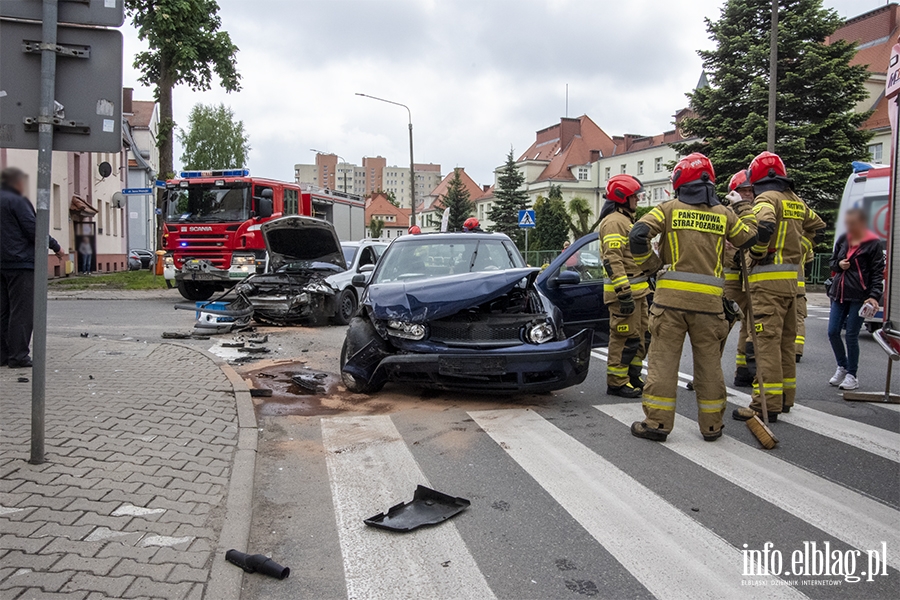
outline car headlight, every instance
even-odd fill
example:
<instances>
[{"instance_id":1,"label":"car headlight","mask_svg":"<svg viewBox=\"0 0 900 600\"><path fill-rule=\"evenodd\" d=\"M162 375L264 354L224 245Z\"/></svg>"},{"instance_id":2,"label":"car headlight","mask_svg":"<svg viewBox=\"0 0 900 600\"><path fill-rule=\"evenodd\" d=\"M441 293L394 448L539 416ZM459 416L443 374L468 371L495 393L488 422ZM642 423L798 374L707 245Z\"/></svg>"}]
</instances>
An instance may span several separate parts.
<instances>
[{"instance_id":1,"label":"car headlight","mask_svg":"<svg viewBox=\"0 0 900 600\"><path fill-rule=\"evenodd\" d=\"M405 323L400 321L392 320L387 322L388 330L388 334L400 338L418 341L424 339L427 333L426 325L413 323Z\"/></svg>"},{"instance_id":2,"label":"car headlight","mask_svg":"<svg viewBox=\"0 0 900 600\"><path fill-rule=\"evenodd\" d=\"M240 267L245 266L254 266L256 263L256 257L253 255L245 255L233 254L232 258L231 265Z\"/></svg>"},{"instance_id":3,"label":"car headlight","mask_svg":"<svg viewBox=\"0 0 900 600\"><path fill-rule=\"evenodd\" d=\"M535 344L542 344L554 340L556 336L555 328L550 321L540 321L538 322L534 322L526 326L525 336L528 341Z\"/></svg>"}]
</instances>

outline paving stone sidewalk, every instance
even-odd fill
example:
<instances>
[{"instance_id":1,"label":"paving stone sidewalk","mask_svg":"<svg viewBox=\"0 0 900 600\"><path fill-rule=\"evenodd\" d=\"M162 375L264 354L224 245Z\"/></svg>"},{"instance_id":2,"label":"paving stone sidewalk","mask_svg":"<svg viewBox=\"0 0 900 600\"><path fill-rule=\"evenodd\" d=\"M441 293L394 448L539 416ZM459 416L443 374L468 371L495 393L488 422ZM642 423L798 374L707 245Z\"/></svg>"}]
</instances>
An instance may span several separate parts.
<instances>
[{"instance_id":1,"label":"paving stone sidewalk","mask_svg":"<svg viewBox=\"0 0 900 600\"><path fill-rule=\"evenodd\" d=\"M53 337L48 340L46 464L29 465L30 405L31 384L17 382L17 377L31 377L31 370L0 369L0 597L4 600L42 598L100 599L107 598L203 599L225 513L225 502L238 435L234 388L217 364L201 352L177 345Z\"/></svg>"}]
</instances>

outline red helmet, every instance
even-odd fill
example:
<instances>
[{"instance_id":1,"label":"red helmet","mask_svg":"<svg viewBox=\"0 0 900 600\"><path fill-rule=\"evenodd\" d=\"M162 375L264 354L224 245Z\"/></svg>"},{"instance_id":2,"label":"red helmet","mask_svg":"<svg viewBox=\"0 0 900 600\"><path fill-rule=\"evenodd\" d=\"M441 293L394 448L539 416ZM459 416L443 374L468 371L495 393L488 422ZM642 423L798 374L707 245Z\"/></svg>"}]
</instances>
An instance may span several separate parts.
<instances>
[{"instance_id":1,"label":"red helmet","mask_svg":"<svg viewBox=\"0 0 900 600\"><path fill-rule=\"evenodd\" d=\"M733 191L738 188L750 187L751 185L748 179L748 175L746 170L741 170L733 175L729 183L729 191Z\"/></svg>"},{"instance_id":2,"label":"red helmet","mask_svg":"<svg viewBox=\"0 0 900 600\"><path fill-rule=\"evenodd\" d=\"M700 153L692 153L679 161L674 168L671 180L672 180L673 190L677 191L683 185L697 181L702 181L715 183L715 173L711 161L704 155Z\"/></svg>"},{"instance_id":3,"label":"red helmet","mask_svg":"<svg viewBox=\"0 0 900 600\"><path fill-rule=\"evenodd\" d=\"M606 185L606 199L616 203L624 204L630 196L643 192L643 187L640 181L636 178L630 175L624 174L619 174L610 178Z\"/></svg>"},{"instance_id":4,"label":"red helmet","mask_svg":"<svg viewBox=\"0 0 900 600\"><path fill-rule=\"evenodd\" d=\"M767 151L758 155L751 161L749 169L749 178L751 184L755 184L768 177L774 178L779 177L786 178L787 174L785 166L781 158L776 154Z\"/></svg>"},{"instance_id":5,"label":"red helmet","mask_svg":"<svg viewBox=\"0 0 900 600\"><path fill-rule=\"evenodd\" d=\"M476 217L470 217L464 222L463 227L463 231L470 231L480 228L480 223Z\"/></svg>"},{"instance_id":6,"label":"red helmet","mask_svg":"<svg viewBox=\"0 0 900 600\"><path fill-rule=\"evenodd\" d=\"M411 235L421 234L421 230L419 226L415 225L414 225L409 228L408 233Z\"/></svg>"}]
</instances>

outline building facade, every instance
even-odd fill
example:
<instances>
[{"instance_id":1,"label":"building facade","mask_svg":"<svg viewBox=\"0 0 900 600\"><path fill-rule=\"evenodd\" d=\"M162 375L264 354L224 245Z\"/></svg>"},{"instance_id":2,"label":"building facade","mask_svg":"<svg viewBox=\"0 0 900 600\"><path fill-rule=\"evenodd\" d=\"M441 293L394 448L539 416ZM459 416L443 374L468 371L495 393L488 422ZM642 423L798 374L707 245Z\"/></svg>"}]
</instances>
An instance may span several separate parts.
<instances>
[{"instance_id":1,"label":"building facade","mask_svg":"<svg viewBox=\"0 0 900 600\"><path fill-rule=\"evenodd\" d=\"M424 232L440 230L444 209L441 200L447 193L450 182L455 172L459 171L461 180L465 188L469 193L470 200L474 201L484 194L484 189L475 182L465 171L464 167L457 167L446 176L417 202L417 223Z\"/></svg>"},{"instance_id":2,"label":"building facade","mask_svg":"<svg viewBox=\"0 0 900 600\"><path fill-rule=\"evenodd\" d=\"M373 220L379 220L384 223L379 239L389 240L407 234L410 221L410 210L398 207L391 203L384 192L376 192L367 198L365 213L367 237L372 237L372 231L370 226Z\"/></svg>"},{"instance_id":3,"label":"building facade","mask_svg":"<svg viewBox=\"0 0 900 600\"><path fill-rule=\"evenodd\" d=\"M155 182L158 176L159 159L158 138L158 115L157 104L153 101L132 100L132 90L125 89L123 95L123 109L126 125L123 129L123 136L127 145L127 175L126 188L151 188L155 191ZM157 245L156 193L144 196L129 195L125 197L128 248L155 250Z\"/></svg>"}]
</instances>

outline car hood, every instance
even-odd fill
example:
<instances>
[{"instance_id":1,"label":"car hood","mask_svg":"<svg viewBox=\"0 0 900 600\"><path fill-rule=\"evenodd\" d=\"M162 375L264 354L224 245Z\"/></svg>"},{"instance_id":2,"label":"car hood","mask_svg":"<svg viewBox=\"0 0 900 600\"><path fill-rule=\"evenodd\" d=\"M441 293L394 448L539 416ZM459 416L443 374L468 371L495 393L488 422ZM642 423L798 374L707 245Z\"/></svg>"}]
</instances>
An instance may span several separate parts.
<instances>
[{"instance_id":1,"label":"car hood","mask_svg":"<svg viewBox=\"0 0 900 600\"><path fill-rule=\"evenodd\" d=\"M459 274L409 282L395 282L370 285L367 289L366 305L370 308L373 318L381 320L398 320L408 322L423 322L450 316L468 308L477 306L508 293L524 278L528 278L528 285L532 284L540 269L536 268L519 268L510 270Z\"/></svg>"},{"instance_id":2,"label":"car hood","mask_svg":"<svg viewBox=\"0 0 900 600\"><path fill-rule=\"evenodd\" d=\"M344 258L339 239L332 225L324 220L301 216L288 216L264 223L260 228L269 254L270 269L274 271L286 264L299 263L311 269L313 263L330 263L346 271L347 267Z\"/></svg>"}]
</instances>

